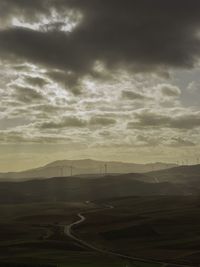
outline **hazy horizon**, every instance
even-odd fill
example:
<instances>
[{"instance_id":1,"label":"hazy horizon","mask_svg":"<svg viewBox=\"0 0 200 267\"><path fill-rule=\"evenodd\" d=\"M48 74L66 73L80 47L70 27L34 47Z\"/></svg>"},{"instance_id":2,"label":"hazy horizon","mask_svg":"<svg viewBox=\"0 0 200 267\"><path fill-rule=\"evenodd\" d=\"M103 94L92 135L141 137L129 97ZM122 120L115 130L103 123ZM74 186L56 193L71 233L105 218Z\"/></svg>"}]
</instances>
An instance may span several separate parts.
<instances>
[{"instance_id":1,"label":"hazy horizon","mask_svg":"<svg viewBox=\"0 0 200 267\"><path fill-rule=\"evenodd\" d=\"M13 166L8 166L8 168L7 170L3 168L2 167L2 171L0 168L0 173L14 172L18 172L25 171L37 168L43 167L52 163L59 162L63 162L67 161L77 163L75 162L82 161L91 161L105 163L112 162L128 164L145 165L164 164L168 165L173 165L173 164L178 166L183 165L195 165L200 163L194 162L163 162L159 161L151 162L138 162L118 160L106 160L94 158L79 158L75 159L69 158L63 158L52 161L41 162L39 165L31 165L31 167L25 167L24 169L20 169L19 166L15 170Z\"/></svg>"}]
</instances>

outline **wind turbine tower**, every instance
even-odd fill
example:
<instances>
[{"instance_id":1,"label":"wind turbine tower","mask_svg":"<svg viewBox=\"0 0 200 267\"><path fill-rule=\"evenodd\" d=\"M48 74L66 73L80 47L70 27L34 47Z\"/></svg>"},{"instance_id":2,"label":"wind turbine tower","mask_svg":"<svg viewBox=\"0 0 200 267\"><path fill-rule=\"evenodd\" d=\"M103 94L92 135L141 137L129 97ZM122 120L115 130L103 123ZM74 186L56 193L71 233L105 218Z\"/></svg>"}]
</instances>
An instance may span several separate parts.
<instances>
[{"instance_id":1,"label":"wind turbine tower","mask_svg":"<svg viewBox=\"0 0 200 267\"><path fill-rule=\"evenodd\" d=\"M104 166L105 170L105 176L107 173L108 167L106 163Z\"/></svg>"},{"instance_id":2,"label":"wind turbine tower","mask_svg":"<svg viewBox=\"0 0 200 267\"><path fill-rule=\"evenodd\" d=\"M70 176L73 176L73 166L70 166Z\"/></svg>"}]
</instances>

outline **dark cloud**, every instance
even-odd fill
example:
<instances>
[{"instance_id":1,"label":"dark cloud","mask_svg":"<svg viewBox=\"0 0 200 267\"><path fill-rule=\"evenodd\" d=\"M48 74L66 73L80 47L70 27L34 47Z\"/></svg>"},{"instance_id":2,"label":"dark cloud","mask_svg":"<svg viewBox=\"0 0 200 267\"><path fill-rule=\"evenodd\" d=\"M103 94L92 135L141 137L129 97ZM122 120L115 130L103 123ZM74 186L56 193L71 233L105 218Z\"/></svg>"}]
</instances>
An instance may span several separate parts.
<instances>
[{"instance_id":1,"label":"dark cloud","mask_svg":"<svg viewBox=\"0 0 200 267\"><path fill-rule=\"evenodd\" d=\"M174 147L188 147L186 146L192 147L190 146L195 146L195 143L189 140L186 140L179 137L175 137L171 139L171 141L170 145Z\"/></svg>"},{"instance_id":2,"label":"dark cloud","mask_svg":"<svg viewBox=\"0 0 200 267\"><path fill-rule=\"evenodd\" d=\"M161 84L163 85L159 85L158 87L161 91L164 96L172 97L176 97L180 96L181 92L181 90L176 86L175 86L168 84Z\"/></svg>"},{"instance_id":3,"label":"dark cloud","mask_svg":"<svg viewBox=\"0 0 200 267\"><path fill-rule=\"evenodd\" d=\"M138 135L136 139L139 144L137 145L142 146L157 146L161 144L162 139L159 137L153 137L146 135Z\"/></svg>"},{"instance_id":4,"label":"dark cloud","mask_svg":"<svg viewBox=\"0 0 200 267\"><path fill-rule=\"evenodd\" d=\"M195 143L189 140L181 138L182 137L174 137L167 139L169 138L159 137L153 137L149 135L138 135L137 137L137 141L140 143L137 145L142 146L156 146L163 145L173 147L188 147L195 146Z\"/></svg>"},{"instance_id":5,"label":"dark cloud","mask_svg":"<svg viewBox=\"0 0 200 267\"><path fill-rule=\"evenodd\" d=\"M174 115L173 117L169 115L165 115L157 113L144 111L146 112L142 112L135 115L135 121L131 122L128 123L128 128L131 129L145 127L153 127L164 128L185 129L192 129L198 127L200 127L200 113L195 113L178 115Z\"/></svg>"},{"instance_id":6,"label":"dark cloud","mask_svg":"<svg viewBox=\"0 0 200 267\"><path fill-rule=\"evenodd\" d=\"M78 76L93 72L92 69L96 61L104 62L105 66L110 68L115 67L134 67L140 70L152 70L159 69L163 66L186 67L192 67L195 62L198 58L200 53L200 42L197 34L200 24L200 2L196 0L176 0L172 1L160 0L108 0L48 0L33 0L1 0L0 7L2 19L6 20L6 18L19 15L34 20L34 16L38 19L41 14L48 15L53 8L62 14L64 10L70 9L78 11L83 14L83 18L76 28L70 33L66 33L59 30L59 27L55 27L41 31L32 30L24 28L5 28L0 31L0 46L1 56L7 58L27 60L50 67L66 70L70 70ZM49 25L53 24L50 20Z\"/></svg>"},{"instance_id":7,"label":"dark cloud","mask_svg":"<svg viewBox=\"0 0 200 267\"><path fill-rule=\"evenodd\" d=\"M52 121L46 122L39 124L39 128L42 129L56 129L69 128L67 127L73 128L77 128L86 127L87 123L87 122L76 117L66 117L59 121Z\"/></svg>"},{"instance_id":8,"label":"dark cloud","mask_svg":"<svg viewBox=\"0 0 200 267\"><path fill-rule=\"evenodd\" d=\"M39 92L31 88L27 87L19 86L15 86L15 90L13 94L13 97L19 101L26 103L29 103L33 101L37 101L37 102L44 99L43 95Z\"/></svg>"},{"instance_id":9,"label":"dark cloud","mask_svg":"<svg viewBox=\"0 0 200 267\"><path fill-rule=\"evenodd\" d=\"M49 14L50 10L49 9L52 5L53 1L45 0L39 1L41 0L33 0L35 1L27 0L1 0L0 3L0 15L1 19L8 20L6 19L11 18L14 16L26 17L30 20L34 19L37 16L43 14Z\"/></svg>"},{"instance_id":10,"label":"dark cloud","mask_svg":"<svg viewBox=\"0 0 200 267\"><path fill-rule=\"evenodd\" d=\"M62 86L69 91L70 91L75 95L80 95L81 93L81 87L79 83L78 77L74 74L76 73L69 73L65 71L53 70L46 73L46 74L49 78L58 83Z\"/></svg>"},{"instance_id":11,"label":"dark cloud","mask_svg":"<svg viewBox=\"0 0 200 267\"><path fill-rule=\"evenodd\" d=\"M98 133L100 137L101 135L103 138L107 138L112 137L112 136L111 132L107 131L103 130L105 131L102 131Z\"/></svg>"},{"instance_id":12,"label":"dark cloud","mask_svg":"<svg viewBox=\"0 0 200 267\"><path fill-rule=\"evenodd\" d=\"M123 91L122 92L122 97L126 99L133 100L142 100L147 99L147 97L141 94L131 91L125 91L127 90Z\"/></svg>"},{"instance_id":13,"label":"dark cloud","mask_svg":"<svg viewBox=\"0 0 200 267\"><path fill-rule=\"evenodd\" d=\"M42 144L46 144L44 143L53 144L64 143L72 141L71 139L67 137L49 136L35 136L27 135L22 132L11 130L12 131L0 131L0 143L11 144L27 143L31 144L29 143L37 144L35 143Z\"/></svg>"},{"instance_id":14,"label":"dark cloud","mask_svg":"<svg viewBox=\"0 0 200 267\"><path fill-rule=\"evenodd\" d=\"M47 81L40 77L33 77L29 76L27 77L26 77L25 81L29 84L33 86L43 87L43 86L47 84Z\"/></svg>"},{"instance_id":15,"label":"dark cloud","mask_svg":"<svg viewBox=\"0 0 200 267\"><path fill-rule=\"evenodd\" d=\"M95 126L96 124L96 126L100 125L103 126L107 126L116 124L116 120L112 119L113 118L100 117L96 116L98 117L94 117L90 119L89 123L91 126Z\"/></svg>"},{"instance_id":16,"label":"dark cloud","mask_svg":"<svg viewBox=\"0 0 200 267\"><path fill-rule=\"evenodd\" d=\"M27 119L22 117L17 117L15 118L4 118L0 120L0 130L6 130L10 128L14 128L16 127L25 125L30 123L30 120Z\"/></svg>"},{"instance_id":17,"label":"dark cloud","mask_svg":"<svg viewBox=\"0 0 200 267\"><path fill-rule=\"evenodd\" d=\"M60 114L62 112L66 111L66 107L64 107L48 103L44 104L42 104L38 105L38 103L35 107L36 110L41 111L41 115L47 116L49 114L51 115L56 114Z\"/></svg>"}]
</instances>

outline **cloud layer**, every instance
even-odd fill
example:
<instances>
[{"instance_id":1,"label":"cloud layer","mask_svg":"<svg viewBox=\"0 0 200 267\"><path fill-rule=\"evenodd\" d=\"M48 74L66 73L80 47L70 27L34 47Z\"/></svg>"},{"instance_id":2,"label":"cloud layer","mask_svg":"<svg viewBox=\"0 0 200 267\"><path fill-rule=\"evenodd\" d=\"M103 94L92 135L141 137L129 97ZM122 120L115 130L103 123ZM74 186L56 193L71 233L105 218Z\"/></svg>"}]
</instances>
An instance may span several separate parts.
<instances>
[{"instance_id":1,"label":"cloud layer","mask_svg":"<svg viewBox=\"0 0 200 267\"><path fill-rule=\"evenodd\" d=\"M162 66L167 66L184 67L193 66L199 56L199 32L200 20L199 16L200 4L197 0L185 1L177 0L173 1L157 0L148 1L144 0L129 0L121 1L91 0L81 1L64 0L36 1L2 0L0 4L2 25L6 26L0 30L0 49L2 57L11 57L11 60L26 60L46 66L73 72L79 75L93 72L93 68L96 61L104 62L105 66L109 67L119 67L123 66L146 70L154 70ZM14 27L13 18L20 19L26 26L26 22L35 23L44 21L44 16L46 19L43 26L50 26L35 30L28 27ZM80 20L71 32L60 30L59 24L65 23L65 18L68 13L70 19L69 24L74 22L80 13ZM57 13L61 15L55 20ZM9 27L9 20L11 21L11 26Z\"/></svg>"},{"instance_id":2,"label":"cloud layer","mask_svg":"<svg viewBox=\"0 0 200 267\"><path fill-rule=\"evenodd\" d=\"M57 147L67 146L71 154L80 149L84 150L83 157L94 157L101 154L103 159L108 155L112 158L131 159L138 153L141 160L163 157L167 161L172 151L184 155L185 151L191 150L193 154L200 143L199 130L200 126L199 97L199 83L196 79L199 74L200 38L200 2L195 0L188 1L178 0L171 1L161 0L50 0L0 0L0 7L0 145L7 147L18 143L33 147L42 144L46 147L53 144Z\"/></svg>"}]
</instances>

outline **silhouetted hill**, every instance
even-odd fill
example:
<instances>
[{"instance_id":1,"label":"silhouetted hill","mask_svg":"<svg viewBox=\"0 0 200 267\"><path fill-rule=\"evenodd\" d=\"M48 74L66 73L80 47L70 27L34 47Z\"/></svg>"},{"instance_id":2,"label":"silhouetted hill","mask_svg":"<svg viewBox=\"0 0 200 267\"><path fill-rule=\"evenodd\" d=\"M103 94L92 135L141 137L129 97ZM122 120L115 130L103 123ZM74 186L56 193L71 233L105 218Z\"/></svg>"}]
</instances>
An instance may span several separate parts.
<instances>
[{"instance_id":1,"label":"silhouetted hill","mask_svg":"<svg viewBox=\"0 0 200 267\"><path fill-rule=\"evenodd\" d=\"M189 166L181 166L165 170L161 170L153 172L148 173L147 175L151 177L158 182L166 182L175 183L198 184L200 185L200 165L193 165Z\"/></svg>"},{"instance_id":2,"label":"silhouetted hill","mask_svg":"<svg viewBox=\"0 0 200 267\"><path fill-rule=\"evenodd\" d=\"M26 180L36 178L43 178L62 177L71 176L71 172L74 175L86 175L87 178L89 174L94 175L94 178L98 178L101 174L105 173L105 164L107 164L107 172L111 174L111 173L115 174L120 173L118 174L127 173L145 173L154 170L159 170L169 168L176 166L175 164L156 163L148 164L140 164L117 162L109 162L97 161L89 159L83 160L66 160L56 161L48 164L42 167L37 168L25 171L19 172L0 173L0 179L5 181L11 179Z\"/></svg>"},{"instance_id":3,"label":"silhouetted hill","mask_svg":"<svg viewBox=\"0 0 200 267\"><path fill-rule=\"evenodd\" d=\"M193 193L192 189L186 186L177 184L171 184L167 182L161 183L148 183L136 180L135 177L142 178L142 175L138 174L128 174L130 175L107 176L101 177L101 179L84 179L77 177L73 177L63 178L65 177L29 181L23 182L0 182L0 203L13 203L36 202L66 201L78 201L95 200L106 199L115 197L138 196L161 195L185 195Z\"/></svg>"}]
</instances>

